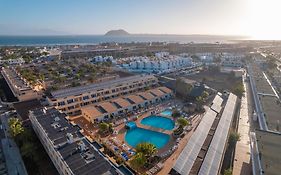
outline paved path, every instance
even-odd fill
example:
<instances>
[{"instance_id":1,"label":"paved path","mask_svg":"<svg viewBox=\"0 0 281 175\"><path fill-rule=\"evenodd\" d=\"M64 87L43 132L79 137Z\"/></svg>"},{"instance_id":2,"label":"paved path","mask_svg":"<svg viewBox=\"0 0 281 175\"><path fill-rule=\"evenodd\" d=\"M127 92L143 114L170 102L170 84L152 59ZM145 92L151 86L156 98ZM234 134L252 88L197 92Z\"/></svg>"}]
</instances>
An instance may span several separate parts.
<instances>
[{"instance_id":1,"label":"paved path","mask_svg":"<svg viewBox=\"0 0 281 175\"><path fill-rule=\"evenodd\" d=\"M248 83L244 81L244 78L243 80L244 84L245 92L245 96L242 97L241 102L240 115L239 117L238 132L240 135L240 141L237 142L236 147L234 159L233 171L233 175L250 175L251 173L251 168L250 147L250 126L252 114L251 115L252 107L249 95L250 96L249 92L250 88Z\"/></svg>"}]
</instances>

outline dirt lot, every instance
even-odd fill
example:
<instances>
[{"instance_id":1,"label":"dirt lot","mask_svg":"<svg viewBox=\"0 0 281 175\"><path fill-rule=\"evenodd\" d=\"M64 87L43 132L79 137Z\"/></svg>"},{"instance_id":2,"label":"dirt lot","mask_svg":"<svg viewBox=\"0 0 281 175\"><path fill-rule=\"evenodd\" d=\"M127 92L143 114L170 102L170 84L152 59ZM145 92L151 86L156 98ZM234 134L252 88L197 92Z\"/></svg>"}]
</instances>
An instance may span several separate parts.
<instances>
[{"instance_id":1,"label":"dirt lot","mask_svg":"<svg viewBox=\"0 0 281 175\"><path fill-rule=\"evenodd\" d=\"M185 76L186 78L194 80L200 82L204 81L206 85L221 92L224 90L228 90L232 91L235 85L236 85L242 82L241 78L235 78L232 74L222 73L216 70L206 70L199 73L193 75L189 75Z\"/></svg>"}]
</instances>

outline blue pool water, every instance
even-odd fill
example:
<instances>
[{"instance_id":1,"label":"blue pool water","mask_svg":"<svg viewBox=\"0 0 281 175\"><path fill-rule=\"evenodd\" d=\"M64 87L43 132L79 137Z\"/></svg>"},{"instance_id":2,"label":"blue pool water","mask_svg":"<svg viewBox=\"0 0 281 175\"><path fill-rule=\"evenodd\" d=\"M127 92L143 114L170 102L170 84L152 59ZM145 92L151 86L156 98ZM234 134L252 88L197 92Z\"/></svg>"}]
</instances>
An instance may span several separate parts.
<instances>
[{"instance_id":1,"label":"blue pool water","mask_svg":"<svg viewBox=\"0 0 281 175\"><path fill-rule=\"evenodd\" d=\"M141 124L151 126L157 128L159 128L167 130L171 130L173 129L175 124L173 120L170 119L165 117L157 116L152 115L152 116L147 117L141 120Z\"/></svg>"},{"instance_id":2,"label":"blue pool water","mask_svg":"<svg viewBox=\"0 0 281 175\"><path fill-rule=\"evenodd\" d=\"M137 127L135 122L131 122L133 121L129 122L126 124L126 126L127 128L132 129L136 127Z\"/></svg>"},{"instance_id":3,"label":"blue pool water","mask_svg":"<svg viewBox=\"0 0 281 175\"><path fill-rule=\"evenodd\" d=\"M166 110L160 113L163 115L166 116L171 116L172 114L172 110Z\"/></svg>"},{"instance_id":4,"label":"blue pool water","mask_svg":"<svg viewBox=\"0 0 281 175\"><path fill-rule=\"evenodd\" d=\"M125 137L125 141L131 146L135 148L139 143L147 142L151 143L155 145L157 149L159 149L163 147L168 143L170 136L166 134L149 130L137 127L138 128L131 129L127 131Z\"/></svg>"}]
</instances>

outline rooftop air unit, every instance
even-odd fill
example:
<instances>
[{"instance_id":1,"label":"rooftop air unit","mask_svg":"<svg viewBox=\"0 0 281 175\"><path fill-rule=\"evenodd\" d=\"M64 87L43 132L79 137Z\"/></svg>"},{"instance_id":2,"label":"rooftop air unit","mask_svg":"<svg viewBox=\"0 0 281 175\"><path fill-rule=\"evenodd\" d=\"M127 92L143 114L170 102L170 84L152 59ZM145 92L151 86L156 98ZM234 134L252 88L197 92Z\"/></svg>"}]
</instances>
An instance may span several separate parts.
<instances>
[{"instance_id":1,"label":"rooftop air unit","mask_svg":"<svg viewBox=\"0 0 281 175\"><path fill-rule=\"evenodd\" d=\"M71 133L67 133L66 137L67 135L67 142L70 144L74 142L74 138L72 134Z\"/></svg>"}]
</instances>

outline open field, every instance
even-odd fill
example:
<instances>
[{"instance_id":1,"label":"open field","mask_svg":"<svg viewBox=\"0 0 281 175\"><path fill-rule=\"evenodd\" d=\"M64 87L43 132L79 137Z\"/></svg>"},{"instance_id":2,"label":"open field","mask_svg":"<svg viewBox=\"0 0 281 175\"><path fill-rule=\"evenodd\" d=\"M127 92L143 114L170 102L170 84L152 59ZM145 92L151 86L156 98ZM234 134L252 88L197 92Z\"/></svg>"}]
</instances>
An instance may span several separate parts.
<instances>
[{"instance_id":1,"label":"open field","mask_svg":"<svg viewBox=\"0 0 281 175\"><path fill-rule=\"evenodd\" d=\"M204 81L206 85L207 85L212 88L222 92L224 90L228 90L232 91L235 85L241 83L241 78L236 78L231 75L232 74L222 73L218 71L211 70L207 70L196 74L190 75L186 75L185 77L199 82Z\"/></svg>"}]
</instances>

